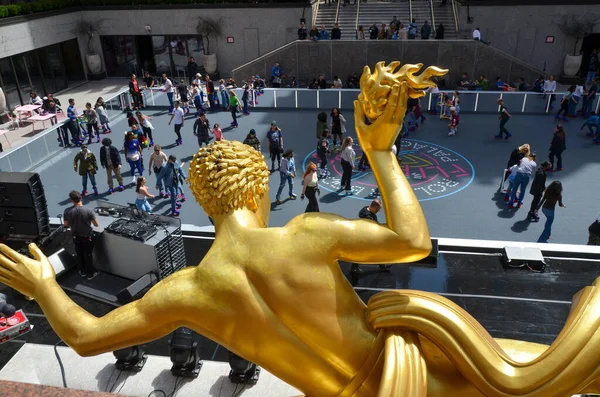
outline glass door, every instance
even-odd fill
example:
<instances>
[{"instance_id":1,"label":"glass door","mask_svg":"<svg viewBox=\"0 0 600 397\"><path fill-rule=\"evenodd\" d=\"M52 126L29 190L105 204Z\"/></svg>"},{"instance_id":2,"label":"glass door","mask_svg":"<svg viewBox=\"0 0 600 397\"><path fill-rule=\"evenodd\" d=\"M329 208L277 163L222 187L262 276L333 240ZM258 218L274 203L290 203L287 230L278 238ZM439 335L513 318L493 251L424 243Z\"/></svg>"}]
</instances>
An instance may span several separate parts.
<instances>
[{"instance_id":1,"label":"glass door","mask_svg":"<svg viewBox=\"0 0 600 397\"><path fill-rule=\"evenodd\" d=\"M67 88L67 81L61 54L60 49L58 45L53 45L38 50L38 56L45 87L47 91L46 93L53 93Z\"/></svg>"},{"instance_id":2,"label":"glass door","mask_svg":"<svg viewBox=\"0 0 600 397\"><path fill-rule=\"evenodd\" d=\"M0 60L0 71L2 86L5 95L7 100L7 108L13 109L16 105L17 106L21 104L21 99L20 92L17 85L13 69L12 64L9 58L5 58Z\"/></svg>"}]
</instances>

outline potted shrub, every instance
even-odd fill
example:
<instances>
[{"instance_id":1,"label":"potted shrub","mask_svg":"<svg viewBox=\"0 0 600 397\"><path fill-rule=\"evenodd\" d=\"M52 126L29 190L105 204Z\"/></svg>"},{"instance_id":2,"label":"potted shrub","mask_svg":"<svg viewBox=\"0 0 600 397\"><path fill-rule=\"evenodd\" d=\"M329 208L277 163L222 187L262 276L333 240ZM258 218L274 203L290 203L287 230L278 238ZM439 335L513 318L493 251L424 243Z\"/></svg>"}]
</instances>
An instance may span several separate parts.
<instances>
[{"instance_id":1,"label":"potted shrub","mask_svg":"<svg viewBox=\"0 0 600 397\"><path fill-rule=\"evenodd\" d=\"M582 57L579 45L582 40L587 36L592 33L598 18L568 16L564 18L563 22L560 26L560 30L567 36L575 40L573 50L573 54L566 54L563 65L564 75L570 77L575 76L581 67Z\"/></svg>"},{"instance_id":2,"label":"potted shrub","mask_svg":"<svg viewBox=\"0 0 600 397\"><path fill-rule=\"evenodd\" d=\"M204 53L203 65L206 72L211 75L217 71L217 61L216 54L210 52L210 45L211 39L216 39L222 35L222 31L221 26L222 22L222 18L215 20L210 18L200 17L197 27L197 32L202 38L204 45L203 47Z\"/></svg>"},{"instance_id":3,"label":"potted shrub","mask_svg":"<svg viewBox=\"0 0 600 397\"><path fill-rule=\"evenodd\" d=\"M88 39L87 44L87 53L85 56L87 66L90 74L95 75L101 73L102 69L102 60L99 54L93 51L91 47L91 42L94 36L98 35L102 21L98 20L94 21L88 20L81 20L76 25L72 32L79 36L87 36Z\"/></svg>"}]
</instances>

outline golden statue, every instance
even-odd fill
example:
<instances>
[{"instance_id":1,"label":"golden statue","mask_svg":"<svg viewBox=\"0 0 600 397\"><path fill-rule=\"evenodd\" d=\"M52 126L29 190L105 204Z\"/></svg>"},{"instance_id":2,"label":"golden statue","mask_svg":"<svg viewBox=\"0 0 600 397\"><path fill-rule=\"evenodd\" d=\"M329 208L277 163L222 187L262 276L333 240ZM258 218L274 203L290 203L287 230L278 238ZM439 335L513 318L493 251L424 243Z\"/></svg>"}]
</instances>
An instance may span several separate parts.
<instances>
[{"instance_id":1,"label":"golden statue","mask_svg":"<svg viewBox=\"0 0 600 397\"><path fill-rule=\"evenodd\" d=\"M338 260L367 264L410 262L426 257L431 249L430 238L424 215L391 150L400 129L408 97L421 97L423 89L433 84L428 79L447 72L432 66L416 77L422 65L405 65L396 72L399 61L386 66L380 61L372 74L367 66L361 78L361 94L354 104L357 134L377 181L385 205L386 225L363 219L350 220L330 213L306 213L293 218L285 227L267 228L270 208L267 165L259 152L238 142L221 141L199 149L190 166L190 183L196 197L208 215L214 218L216 239L201 263L173 274L153 287L143 298L119 308L98 319L74 303L56 283L52 265L34 244L29 247L34 259L20 255L5 245L0 245L0 281L37 300L56 333L80 355L89 356L155 340L184 325L260 365L310 397L493 396L568 396L580 392L600 392L598 379L600 367L600 279L577 296L565 328L551 347L519 341L495 340L470 315L455 304L435 294L410 290L383 292L372 297L366 307L339 269Z\"/></svg>"}]
</instances>

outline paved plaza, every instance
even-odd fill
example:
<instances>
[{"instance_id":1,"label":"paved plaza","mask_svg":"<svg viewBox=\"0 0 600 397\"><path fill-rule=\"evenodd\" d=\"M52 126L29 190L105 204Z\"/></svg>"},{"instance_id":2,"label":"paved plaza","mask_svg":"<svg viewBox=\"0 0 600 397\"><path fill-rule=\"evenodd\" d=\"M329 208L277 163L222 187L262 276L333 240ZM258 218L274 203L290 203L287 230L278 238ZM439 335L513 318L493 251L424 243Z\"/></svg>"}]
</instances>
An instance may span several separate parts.
<instances>
[{"instance_id":1,"label":"paved plaza","mask_svg":"<svg viewBox=\"0 0 600 397\"><path fill-rule=\"evenodd\" d=\"M444 237L535 242L543 229L544 215L539 223L531 223L525 220L532 196L527 192L523 209L506 209L502 194L498 193L501 176L511 151L520 144L529 143L538 156L538 162L546 161L555 123L552 116L514 115L507 125L514 137L509 141L494 141L498 126L497 114L462 114L459 132L455 137L447 137L447 123L432 116L414 133L401 142L402 167L423 207L433 237ZM563 154L564 171L548 175L548 183L557 179L562 181L564 188L563 196L567 209L558 208L550 242L558 243L583 244L587 243L587 229L600 208L595 198L600 195L600 186L595 180L600 173L599 148L579 130L583 120L577 119L565 123L568 150ZM265 138L271 121L275 120L283 132L285 148L294 149L298 175L306 162L315 160L315 130L317 110L256 110L249 116L239 118L239 129L224 128L225 139L243 140L250 129L254 128L263 145L263 154L268 157ZM353 177L353 196L345 196L337 192L341 173L338 156L332 155L329 166L330 177L321 181L322 191L319 201L321 211L333 212L348 217L355 217L360 209L378 194L372 172L356 170ZM51 216L56 216L69 206L68 193L72 189L81 190L81 178L73 171L72 162L78 148L63 149L53 158L32 170L40 173L45 187ZM162 145L165 153L176 155L180 161L189 162L198 147L196 138L192 133L194 114L187 115L183 132L184 145L175 147L173 127L168 125L170 116L165 109L148 109L145 113L153 118L155 142ZM94 200L106 200L120 204L135 202L134 186L130 183L124 192L108 195L105 172L100 168L97 178L100 195L86 197L86 204L94 206ZM282 205L272 205L271 226L282 226L305 209L306 202L285 200ZM198 204L191 200L184 204L181 214L182 223L200 226L210 225L208 219ZM106 135L120 148L127 125L124 115L113 122L113 132ZM221 127L228 127L231 120L229 112L208 113L210 124L219 123ZM155 198L150 201L156 213L169 214L169 200ZM270 180L270 200L274 202L280 176L275 172ZM352 112L342 111L346 118L348 134L355 136ZM131 182L129 167L125 162L123 172L126 182ZM98 156L101 144L93 143L89 148ZM301 180L299 176L295 181L295 192L301 192ZM146 150L144 160L147 168L150 152ZM155 180L151 175L149 185L153 187ZM363 153L357 146L357 157Z\"/></svg>"}]
</instances>

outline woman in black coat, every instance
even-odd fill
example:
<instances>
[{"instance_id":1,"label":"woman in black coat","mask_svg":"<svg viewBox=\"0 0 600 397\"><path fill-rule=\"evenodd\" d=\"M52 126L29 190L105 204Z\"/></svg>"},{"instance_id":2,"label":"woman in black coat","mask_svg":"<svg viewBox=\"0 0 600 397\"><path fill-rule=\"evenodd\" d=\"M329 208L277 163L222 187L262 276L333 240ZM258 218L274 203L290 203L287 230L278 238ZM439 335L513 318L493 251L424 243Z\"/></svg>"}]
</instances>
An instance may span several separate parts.
<instances>
[{"instance_id":1,"label":"woman in black coat","mask_svg":"<svg viewBox=\"0 0 600 397\"><path fill-rule=\"evenodd\" d=\"M562 153L566 148L566 135L564 129L562 125L557 125L550 145L549 156L549 160L553 167L553 171L562 171ZM554 160L555 155L557 161L555 164Z\"/></svg>"}]
</instances>

